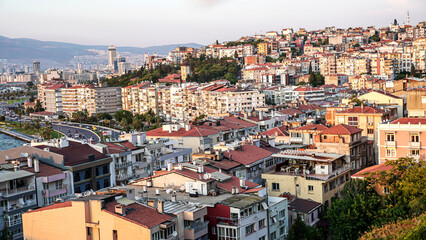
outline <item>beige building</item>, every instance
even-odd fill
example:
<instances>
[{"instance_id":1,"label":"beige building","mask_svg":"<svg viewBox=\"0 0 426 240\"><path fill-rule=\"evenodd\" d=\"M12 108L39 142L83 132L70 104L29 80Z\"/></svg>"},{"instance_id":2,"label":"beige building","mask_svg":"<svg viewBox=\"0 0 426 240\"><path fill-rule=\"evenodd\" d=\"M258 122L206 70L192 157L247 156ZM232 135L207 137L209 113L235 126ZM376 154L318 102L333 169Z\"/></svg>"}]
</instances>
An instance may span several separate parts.
<instances>
[{"instance_id":1,"label":"beige building","mask_svg":"<svg viewBox=\"0 0 426 240\"><path fill-rule=\"evenodd\" d=\"M44 105L45 111L55 113L59 113L59 114L63 112L62 101L62 92L61 90L66 87L65 86L64 84L57 84L50 87L45 88L44 91Z\"/></svg>"},{"instance_id":2,"label":"beige building","mask_svg":"<svg viewBox=\"0 0 426 240\"><path fill-rule=\"evenodd\" d=\"M426 117L426 88L416 88L418 89L413 89L405 91L405 92L407 99L407 108L408 116L411 117Z\"/></svg>"},{"instance_id":3,"label":"beige building","mask_svg":"<svg viewBox=\"0 0 426 240\"><path fill-rule=\"evenodd\" d=\"M306 151L286 150L271 156L281 159L282 163L278 164L275 171L262 174L262 178L266 180L266 184L270 196L277 197L283 194L289 194L294 195L298 198L308 199L330 206L331 200L339 190L343 188L345 182L350 180L350 165L346 163L344 155L328 153L322 153Z\"/></svg>"},{"instance_id":4,"label":"beige building","mask_svg":"<svg viewBox=\"0 0 426 240\"><path fill-rule=\"evenodd\" d=\"M68 88L62 89L62 100L63 110L65 114L72 115L74 112L86 110L91 115L101 113L106 113L113 114L118 111L122 110L122 106L121 87L95 87L91 85L83 85L79 86L75 86Z\"/></svg>"},{"instance_id":5,"label":"beige building","mask_svg":"<svg viewBox=\"0 0 426 240\"><path fill-rule=\"evenodd\" d=\"M69 201L56 203L52 205L24 213L22 217L23 221L24 239L31 240L55 240L59 239L63 240L72 239L107 240L130 239L152 240L169 239L176 239L172 234L176 234L176 217L170 215L163 212L164 208L162 200L157 202L157 209L150 206L144 205L132 200L124 198L115 201L115 195L91 195L80 198L76 198Z\"/></svg>"}]
</instances>

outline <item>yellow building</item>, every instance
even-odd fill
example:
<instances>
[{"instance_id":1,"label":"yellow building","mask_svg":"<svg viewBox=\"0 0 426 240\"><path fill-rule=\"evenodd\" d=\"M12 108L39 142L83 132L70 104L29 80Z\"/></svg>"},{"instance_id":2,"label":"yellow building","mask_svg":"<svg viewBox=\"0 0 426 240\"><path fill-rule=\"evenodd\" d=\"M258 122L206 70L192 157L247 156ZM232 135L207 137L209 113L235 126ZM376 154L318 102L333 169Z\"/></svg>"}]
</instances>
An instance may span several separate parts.
<instances>
[{"instance_id":1,"label":"yellow building","mask_svg":"<svg viewBox=\"0 0 426 240\"><path fill-rule=\"evenodd\" d=\"M269 44L266 42L262 42L263 43L259 43L257 46L258 50L258 54L264 55L268 55L270 53L269 48Z\"/></svg>"},{"instance_id":2,"label":"yellow building","mask_svg":"<svg viewBox=\"0 0 426 240\"><path fill-rule=\"evenodd\" d=\"M183 82L185 82L188 76L192 75L191 74L190 66L186 63L183 63L181 66L181 78Z\"/></svg>"},{"instance_id":3,"label":"yellow building","mask_svg":"<svg viewBox=\"0 0 426 240\"><path fill-rule=\"evenodd\" d=\"M358 97L359 100L364 101L370 104L373 104L379 106L384 106L393 107L397 109L397 116L395 117L399 118L403 117L404 113L406 109L406 104L403 98L393 95L392 94L380 91L372 91L370 92Z\"/></svg>"},{"instance_id":4,"label":"yellow building","mask_svg":"<svg viewBox=\"0 0 426 240\"><path fill-rule=\"evenodd\" d=\"M163 212L163 202L159 201L157 203L158 209L138 203L129 199L123 198L116 200L114 195L90 195L84 197L58 203L42 208L24 213L22 217L23 223L24 239L29 240L73 240L77 239L100 240L137 239L145 240L174 239L173 235L176 234L176 218Z\"/></svg>"},{"instance_id":5,"label":"yellow building","mask_svg":"<svg viewBox=\"0 0 426 240\"><path fill-rule=\"evenodd\" d=\"M272 155L278 162L283 162L277 165L278 171L271 172L262 174L262 179L266 179L266 185L268 189L269 196L277 197L283 194L290 194L299 198L308 199L330 206L331 200L339 190L343 188L345 182L350 180L350 165L346 163L344 155L337 154L303 151L288 150Z\"/></svg>"}]
</instances>

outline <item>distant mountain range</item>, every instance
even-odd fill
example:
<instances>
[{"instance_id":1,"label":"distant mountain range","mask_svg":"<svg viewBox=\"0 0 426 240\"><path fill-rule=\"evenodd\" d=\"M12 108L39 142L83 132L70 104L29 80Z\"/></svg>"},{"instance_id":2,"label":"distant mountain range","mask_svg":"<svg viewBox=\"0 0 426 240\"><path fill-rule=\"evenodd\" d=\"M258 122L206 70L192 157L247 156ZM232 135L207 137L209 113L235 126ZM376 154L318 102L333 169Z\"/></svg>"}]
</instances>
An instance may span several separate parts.
<instances>
[{"instance_id":1,"label":"distant mountain range","mask_svg":"<svg viewBox=\"0 0 426 240\"><path fill-rule=\"evenodd\" d=\"M38 60L45 63L52 64L67 64L74 56L91 55L96 54L88 51L90 49L107 50L109 46L99 45L82 45L69 43L48 41L43 41L25 38L8 38L0 35L0 59L7 59L9 62L25 64L31 64L33 60ZM198 48L202 47L203 45L192 43L187 43L183 44L174 44L157 46L143 47L145 48L135 47L122 47L116 46L118 52L129 52L135 54L153 53L156 52L160 55L167 55L172 50L180 46L184 46Z\"/></svg>"}]
</instances>

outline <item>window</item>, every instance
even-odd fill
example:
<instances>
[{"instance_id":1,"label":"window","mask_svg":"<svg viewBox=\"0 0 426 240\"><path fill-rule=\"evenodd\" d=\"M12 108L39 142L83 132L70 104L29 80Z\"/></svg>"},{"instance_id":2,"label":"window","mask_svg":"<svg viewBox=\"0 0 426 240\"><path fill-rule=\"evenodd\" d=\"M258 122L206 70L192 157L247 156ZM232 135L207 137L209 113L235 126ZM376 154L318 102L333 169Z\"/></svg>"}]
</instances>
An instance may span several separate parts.
<instances>
[{"instance_id":1,"label":"window","mask_svg":"<svg viewBox=\"0 0 426 240\"><path fill-rule=\"evenodd\" d=\"M276 239L276 232L274 232L270 234L270 239L272 240Z\"/></svg>"},{"instance_id":2,"label":"window","mask_svg":"<svg viewBox=\"0 0 426 240\"><path fill-rule=\"evenodd\" d=\"M60 181L56 181L55 184L55 189L57 190L62 188L62 180L58 180Z\"/></svg>"},{"instance_id":3,"label":"window","mask_svg":"<svg viewBox=\"0 0 426 240\"><path fill-rule=\"evenodd\" d=\"M390 189L388 187L384 187L383 189L383 193L386 194L390 194Z\"/></svg>"},{"instance_id":4,"label":"window","mask_svg":"<svg viewBox=\"0 0 426 240\"><path fill-rule=\"evenodd\" d=\"M279 191L280 190L279 187L279 183L272 183L272 191Z\"/></svg>"},{"instance_id":5,"label":"window","mask_svg":"<svg viewBox=\"0 0 426 240\"><path fill-rule=\"evenodd\" d=\"M259 221L258 224L258 229L260 229L266 226L265 223L265 219L263 219Z\"/></svg>"},{"instance_id":6,"label":"window","mask_svg":"<svg viewBox=\"0 0 426 240\"><path fill-rule=\"evenodd\" d=\"M394 133L390 133L392 134L387 134L386 137L386 141L390 142L394 142L395 141L395 137Z\"/></svg>"},{"instance_id":7,"label":"window","mask_svg":"<svg viewBox=\"0 0 426 240\"><path fill-rule=\"evenodd\" d=\"M113 230L113 240L117 240L118 239L118 235L117 230ZM153 237L152 239L154 239Z\"/></svg>"},{"instance_id":8,"label":"window","mask_svg":"<svg viewBox=\"0 0 426 240\"><path fill-rule=\"evenodd\" d=\"M284 235L286 232L286 226L282 226L280 229L280 236Z\"/></svg>"},{"instance_id":9,"label":"window","mask_svg":"<svg viewBox=\"0 0 426 240\"><path fill-rule=\"evenodd\" d=\"M246 232L246 236L254 232L254 224L250 224L252 225L247 226L245 230Z\"/></svg>"},{"instance_id":10,"label":"window","mask_svg":"<svg viewBox=\"0 0 426 240\"><path fill-rule=\"evenodd\" d=\"M308 191L310 191L310 192L314 190L314 187L312 185L308 185Z\"/></svg>"},{"instance_id":11,"label":"window","mask_svg":"<svg viewBox=\"0 0 426 240\"><path fill-rule=\"evenodd\" d=\"M328 184L325 184L324 187L324 193L328 192Z\"/></svg>"},{"instance_id":12,"label":"window","mask_svg":"<svg viewBox=\"0 0 426 240\"><path fill-rule=\"evenodd\" d=\"M410 150L410 156L419 156L419 149L412 149L414 150Z\"/></svg>"},{"instance_id":13,"label":"window","mask_svg":"<svg viewBox=\"0 0 426 240\"><path fill-rule=\"evenodd\" d=\"M285 217L285 210L284 209L280 211L279 214L279 218L281 219Z\"/></svg>"},{"instance_id":14,"label":"window","mask_svg":"<svg viewBox=\"0 0 426 240\"><path fill-rule=\"evenodd\" d=\"M370 129L367 129L367 133L370 134L374 134L374 129L371 128L372 129L368 128Z\"/></svg>"},{"instance_id":15,"label":"window","mask_svg":"<svg viewBox=\"0 0 426 240\"><path fill-rule=\"evenodd\" d=\"M358 126L358 117L356 116L349 116L348 119L348 125L353 126Z\"/></svg>"},{"instance_id":16,"label":"window","mask_svg":"<svg viewBox=\"0 0 426 240\"><path fill-rule=\"evenodd\" d=\"M266 236L263 236L258 239L260 240L266 240Z\"/></svg>"},{"instance_id":17,"label":"window","mask_svg":"<svg viewBox=\"0 0 426 240\"><path fill-rule=\"evenodd\" d=\"M395 148L386 148L386 157L395 157L396 155Z\"/></svg>"},{"instance_id":18,"label":"window","mask_svg":"<svg viewBox=\"0 0 426 240\"><path fill-rule=\"evenodd\" d=\"M412 136L411 134L410 141L410 142L414 142L418 143L419 141L419 135L415 134L414 134Z\"/></svg>"},{"instance_id":19,"label":"window","mask_svg":"<svg viewBox=\"0 0 426 240\"><path fill-rule=\"evenodd\" d=\"M333 190L335 187L335 181L334 180L330 182L330 190Z\"/></svg>"}]
</instances>

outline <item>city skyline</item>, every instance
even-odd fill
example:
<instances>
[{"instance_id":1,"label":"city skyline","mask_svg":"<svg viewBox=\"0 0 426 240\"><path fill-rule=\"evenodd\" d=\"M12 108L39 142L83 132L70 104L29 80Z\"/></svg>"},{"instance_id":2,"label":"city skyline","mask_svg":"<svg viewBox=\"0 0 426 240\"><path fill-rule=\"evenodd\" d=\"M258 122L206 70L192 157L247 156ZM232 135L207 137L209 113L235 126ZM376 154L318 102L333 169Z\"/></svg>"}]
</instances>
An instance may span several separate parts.
<instances>
[{"instance_id":1,"label":"city skyline","mask_svg":"<svg viewBox=\"0 0 426 240\"><path fill-rule=\"evenodd\" d=\"M4 36L15 38L30 38L46 41L70 42L78 44L127 46L142 47L169 44L191 43L210 44L217 40L222 41L236 40L241 36L263 34L267 31L304 27L308 30L320 29L326 26L335 26L341 28L363 26L388 26L395 19L401 24L405 21L407 12L410 12L411 24L415 24L426 19L422 19L422 10L426 10L426 3L419 0L406 0L402 1L390 0L369 1L363 0L352 6L336 6L337 1L329 0L319 3L310 0L306 1L302 9L297 2L285 2L269 0L260 2L251 0L185 0L177 2L168 0L159 2L141 2L130 0L122 2L118 7L113 1L96 1L84 2L84 9L81 1L74 1L70 3L59 3L48 0L35 2L22 0L23 1L0 1L0 30ZM67 8L67 12L59 10Z\"/></svg>"}]
</instances>

